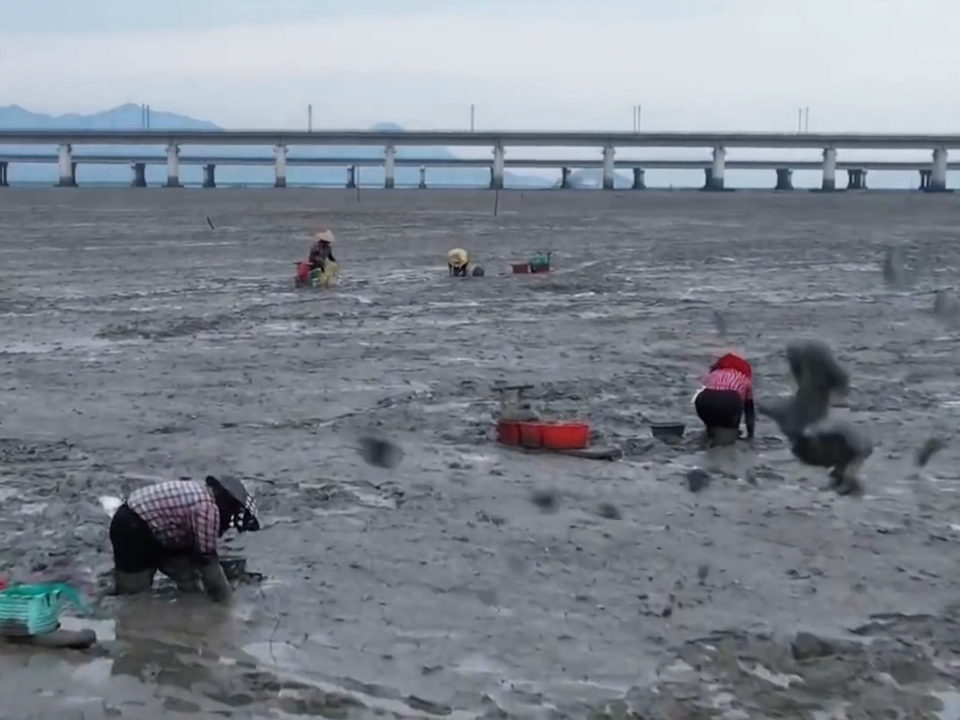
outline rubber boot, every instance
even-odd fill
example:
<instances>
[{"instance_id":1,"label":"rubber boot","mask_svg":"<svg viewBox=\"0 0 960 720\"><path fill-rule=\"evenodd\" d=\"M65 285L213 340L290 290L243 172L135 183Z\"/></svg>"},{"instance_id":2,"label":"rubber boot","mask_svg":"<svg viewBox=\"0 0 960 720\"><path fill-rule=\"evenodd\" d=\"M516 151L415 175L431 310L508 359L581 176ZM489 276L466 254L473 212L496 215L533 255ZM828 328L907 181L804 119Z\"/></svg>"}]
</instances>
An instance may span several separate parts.
<instances>
[{"instance_id":1,"label":"rubber boot","mask_svg":"<svg viewBox=\"0 0 960 720\"><path fill-rule=\"evenodd\" d=\"M5 638L6 642L12 644L51 649L86 649L97 643L97 636L95 631L88 629L73 631L59 629L51 632L35 636Z\"/></svg>"},{"instance_id":2,"label":"rubber boot","mask_svg":"<svg viewBox=\"0 0 960 720\"><path fill-rule=\"evenodd\" d=\"M159 568L160 572L167 576L176 584L179 591L191 593L200 593L200 576L195 559L186 556L165 559Z\"/></svg>"},{"instance_id":3,"label":"rubber boot","mask_svg":"<svg viewBox=\"0 0 960 720\"><path fill-rule=\"evenodd\" d=\"M152 588L155 572L156 571L150 570L134 573L127 573L114 570L115 594L120 595L131 595L149 592Z\"/></svg>"},{"instance_id":4,"label":"rubber boot","mask_svg":"<svg viewBox=\"0 0 960 720\"><path fill-rule=\"evenodd\" d=\"M232 588L219 562L220 561L213 561L200 568L200 578L207 593L213 600L224 603L229 602L232 596L233 592Z\"/></svg>"}]
</instances>

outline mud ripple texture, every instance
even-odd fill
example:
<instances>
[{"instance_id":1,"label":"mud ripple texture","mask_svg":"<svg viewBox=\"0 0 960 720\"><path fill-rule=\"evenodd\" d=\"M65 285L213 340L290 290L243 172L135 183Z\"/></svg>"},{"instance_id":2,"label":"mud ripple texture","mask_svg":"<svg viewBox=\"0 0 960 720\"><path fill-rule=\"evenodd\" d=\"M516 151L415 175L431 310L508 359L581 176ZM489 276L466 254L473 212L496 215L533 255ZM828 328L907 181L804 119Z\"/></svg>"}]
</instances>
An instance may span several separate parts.
<instances>
[{"instance_id":1,"label":"mud ripple texture","mask_svg":"<svg viewBox=\"0 0 960 720\"><path fill-rule=\"evenodd\" d=\"M96 599L93 619L104 641L95 655L32 655L18 649L0 655L4 718L190 717L471 718L954 718L958 716L957 624L958 450L951 442L919 469L913 459L926 438L954 436L960 411L957 334L931 311L937 290L953 292L960 255L956 226L960 200L900 194L502 193L496 218L491 194L460 192L215 191L80 191L0 191L0 488L4 569L16 576L73 577ZM759 376L758 394L791 392L782 350L798 336L827 340L855 380L843 414L869 427L877 447L862 471L867 496L857 501L822 492L825 476L797 465L772 427L760 424L756 447L705 457L690 441L667 445L650 440L648 423L679 420L696 429L690 399L709 357L731 348L748 352ZM161 590L155 598L122 601L100 597L110 552L99 495L124 493L151 479L233 471L255 485L266 518L264 532L229 543L266 581L239 588L236 605L225 611ZM496 383L534 382L530 399L543 417L587 419L599 440L623 446L626 459L609 463L519 454L491 443ZM294 292L291 274L316 224L336 228L344 282L330 293ZM391 470L369 467L355 449L368 432L390 437L404 447L403 463ZM547 276L508 277L509 261L551 248L557 272ZM484 278L447 278L445 253L463 246L487 269ZM695 467L710 473L710 483L693 495L686 479ZM909 282L890 276L890 247Z\"/></svg>"}]
</instances>

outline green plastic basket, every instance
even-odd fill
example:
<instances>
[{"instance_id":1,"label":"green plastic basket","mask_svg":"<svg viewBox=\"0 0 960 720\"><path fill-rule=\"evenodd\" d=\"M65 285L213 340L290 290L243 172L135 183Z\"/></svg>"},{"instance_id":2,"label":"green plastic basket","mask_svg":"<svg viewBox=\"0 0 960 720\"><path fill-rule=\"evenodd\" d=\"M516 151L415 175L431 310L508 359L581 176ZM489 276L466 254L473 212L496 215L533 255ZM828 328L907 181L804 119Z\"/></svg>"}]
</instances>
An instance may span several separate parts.
<instances>
[{"instance_id":1,"label":"green plastic basket","mask_svg":"<svg viewBox=\"0 0 960 720\"><path fill-rule=\"evenodd\" d=\"M0 592L0 634L11 636L35 636L45 634L60 628L59 615L63 600L67 600L82 611L87 610L78 592L69 585L62 583L31 585L14 585Z\"/></svg>"},{"instance_id":2,"label":"green plastic basket","mask_svg":"<svg viewBox=\"0 0 960 720\"><path fill-rule=\"evenodd\" d=\"M536 272L546 270L550 268L551 258L552 252L538 252L530 258L529 263L531 271Z\"/></svg>"}]
</instances>

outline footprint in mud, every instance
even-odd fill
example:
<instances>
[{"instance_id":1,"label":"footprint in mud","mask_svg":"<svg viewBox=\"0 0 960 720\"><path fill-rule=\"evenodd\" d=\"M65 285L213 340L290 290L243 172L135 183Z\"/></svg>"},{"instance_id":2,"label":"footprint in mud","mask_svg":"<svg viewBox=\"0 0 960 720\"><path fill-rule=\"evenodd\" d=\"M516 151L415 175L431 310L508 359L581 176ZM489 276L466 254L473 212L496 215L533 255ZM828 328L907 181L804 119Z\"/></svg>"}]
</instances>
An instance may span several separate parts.
<instances>
[{"instance_id":1,"label":"footprint in mud","mask_svg":"<svg viewBox=\"0 0 960 720\"><path fill-rule=\"evenodd\" d=\"M558 492L551 490L540 489L532 492L530 496L530 502L543 513L556 513L559 509L560 497Z\"/></svg>"}]
</instances>

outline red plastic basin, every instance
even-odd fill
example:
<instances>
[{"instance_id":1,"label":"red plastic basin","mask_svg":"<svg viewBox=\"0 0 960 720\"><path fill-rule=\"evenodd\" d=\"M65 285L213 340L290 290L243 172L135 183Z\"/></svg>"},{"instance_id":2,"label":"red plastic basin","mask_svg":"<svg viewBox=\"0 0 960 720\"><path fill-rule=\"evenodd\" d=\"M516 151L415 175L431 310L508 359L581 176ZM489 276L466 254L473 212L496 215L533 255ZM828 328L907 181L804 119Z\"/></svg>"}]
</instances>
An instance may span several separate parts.
<instances>
[{"instance_id":1,"label":"red plastic basin","mask_svg":"<svg viewBox=\"0 0 960 720\"><path fill-rule=\"evenodd\" d=\"M519 431L519 442L524 448L533 449L539 449L543 447L543 441L541 429L542 427L541 423L533 422L522 422L517 423Z\"/></svg>"},{"instance_id":2,"label":"red plastic basin","mask_svg":"<svg viewBox=\"0 0 960 720\"><path fill-rule=\"evenodd\" d=\"M515 274L526 274L530 273L530 267L529 263L512 263L512 272Z\"/></svg>"},{"instance_id":3,"label":"red plastic basin","mask_svg":"<svg viewBox=\"0 0 960 720\"><path fill-rule=\"evenodd\" d=\"M585 423L542 423L539 428L543 447L554 450L580 450L585 449L589 446L590 425Z\"/></svg>"},{"instance_id":4,"label":"red plastic basin","mask_svg":"<svg viewBox=\"0 0 960 720\"><path fill-rule=\"evenodd\" d=\"M520 444L520 434L519 423L510 421L499 420L496 425L497 441L502 444L515 446Z\"/></svg>"}]
</instances>

